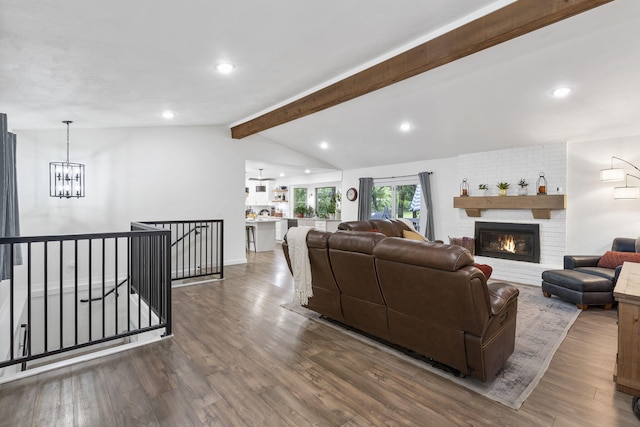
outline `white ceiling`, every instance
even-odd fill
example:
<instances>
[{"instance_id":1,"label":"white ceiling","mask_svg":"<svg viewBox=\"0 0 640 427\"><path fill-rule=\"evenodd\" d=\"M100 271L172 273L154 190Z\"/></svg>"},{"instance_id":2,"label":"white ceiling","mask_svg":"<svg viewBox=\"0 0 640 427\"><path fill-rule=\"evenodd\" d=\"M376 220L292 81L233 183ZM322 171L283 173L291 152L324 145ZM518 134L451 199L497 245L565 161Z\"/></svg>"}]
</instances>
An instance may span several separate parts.
<instances>
[{"instance_id":1,"label":"white ceiling","mask_svg":"<svg viewBox=\"0 0 640 427\"><path fill-rule=\"evenodd\" d=\"M318 2L295 0L249 0L230 2L203 0L111 0L107 2L0 0L0 111L9 114L9 125L13 130L63 127L61 120L74 120L74 126L87 128L182 125L231 125L355 70L372 61L426 39L429 34L511 2L507 0L404 0L400 3L383 0L329 0ZM609 4L362 97L261 133L265 137L341 169L446 157L461 153L553 142L590 140L640 134L640 0L617 0ZM574 88L572 96L563 100L552 99L550 91L561 84ZM230 61L238 67L232 75L221 75L213 69L219 61ZM410 120L416 128L404 135L396 128L402 120ZM169 122L160 116L163 110L172 109L177 116ZM329 150L318 149L320 141L328 141Z\"/></svg>"}]
</instances>

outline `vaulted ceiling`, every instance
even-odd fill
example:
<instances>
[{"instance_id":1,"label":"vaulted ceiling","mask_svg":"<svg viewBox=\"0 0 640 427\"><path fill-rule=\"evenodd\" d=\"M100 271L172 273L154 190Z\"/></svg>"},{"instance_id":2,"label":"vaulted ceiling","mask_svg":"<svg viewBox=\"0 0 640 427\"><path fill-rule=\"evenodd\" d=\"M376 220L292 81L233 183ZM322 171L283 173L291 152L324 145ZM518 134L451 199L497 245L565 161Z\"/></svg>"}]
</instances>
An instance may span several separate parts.
<instances>
[{"instance_id":1,"label":"vaulted ceiling","mask_svg":"<svg viewBox=\"0 0 640 427\"><path fill-rule=\"evenodd\" d=\"M0 111L8 113L11 129L59 128L61 120L74 120L74 126L91 128L149 126L222 125L232 127L361 70L463 24L514 2L507 0L405 0L401 2L339 0L304 2L297 0L223 2L154 0L94 2L1 0L0 9ZM640 56L636 41L640 39L640 1L616 0L602 6L330 108L259 132L264 137L342 169L447 157L462 153L555 142L591 140L640 134ZM574 92L566 99L554 99L550 91L559 86L570 86ZM215 65L226 60L237 67L229 76L216 73ZM411 121L413 129L405 134L397 128L402 121ZM165 109L176 113L170 121L160 116ZM318 147L326 141L328 149Z\"/></svg>"}]
</instances>

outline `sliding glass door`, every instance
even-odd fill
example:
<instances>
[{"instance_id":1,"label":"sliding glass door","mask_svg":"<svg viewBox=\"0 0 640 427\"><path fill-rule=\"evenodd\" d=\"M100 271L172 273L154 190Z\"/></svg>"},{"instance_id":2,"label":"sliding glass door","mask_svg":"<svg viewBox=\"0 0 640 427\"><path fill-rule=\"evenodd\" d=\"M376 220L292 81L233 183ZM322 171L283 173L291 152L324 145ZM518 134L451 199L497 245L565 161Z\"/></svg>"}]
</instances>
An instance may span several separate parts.
<instances>
[{"instance_id":1,"label":"sliding glass door","mask_svg":"<svg viewBox=\"0 0 640 427\"><path fill-rule=\"evenodd\" d=\"M402 182L381 183L375 182L372 193L372 211L370 217L371 219L392 218L405 218L411 220L417 230L419 230L420 200L420 187L415 180L408 182L406 180Z\"/></svg>"}]
</instances>

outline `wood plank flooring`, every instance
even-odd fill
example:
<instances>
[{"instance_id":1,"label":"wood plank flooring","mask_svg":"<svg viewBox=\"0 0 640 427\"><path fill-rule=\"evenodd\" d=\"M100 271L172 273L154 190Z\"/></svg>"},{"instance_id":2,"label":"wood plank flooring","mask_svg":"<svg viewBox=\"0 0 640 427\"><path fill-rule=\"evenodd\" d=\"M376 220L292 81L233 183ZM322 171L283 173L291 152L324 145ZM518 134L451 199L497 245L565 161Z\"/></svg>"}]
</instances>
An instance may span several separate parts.
<instances>
[{"instance_id":1,"label":"wood plank flooring","mask_svg":"<svg viewBox=\"0 0 640 427\"><path fill-rule=\"evenodd\" d=\"M542 381L518 411L507 408L393 356L280 307L292 297L292 280L279 247L274 252L248 253L250 261L247 265L226 267L224 281L174 289L174 337L147 346L0 385L0 426L193 426L208 425L231 426L389 426L632 426L640 424L631 411L631 396L616 391L612 380L617 338L616 312L592 308L581 314L553 359Z\"/></svg>"}]
</instances>

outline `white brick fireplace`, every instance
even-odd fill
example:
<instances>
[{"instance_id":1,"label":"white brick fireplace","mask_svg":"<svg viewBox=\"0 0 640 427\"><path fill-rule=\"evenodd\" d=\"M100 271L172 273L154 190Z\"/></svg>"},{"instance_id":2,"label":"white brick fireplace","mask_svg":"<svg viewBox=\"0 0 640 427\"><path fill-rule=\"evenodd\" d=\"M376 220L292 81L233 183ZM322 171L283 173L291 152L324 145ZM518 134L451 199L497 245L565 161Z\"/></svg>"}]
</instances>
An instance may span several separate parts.
<instances>
[{"instance_id":1,"label":"white brick fireplace","mask_svg":"<svg viewBox=\"0 0 640 427\"><path fill-rule=\"evenodd\" d=\"M565 194L567 178L567 143L557 143L487 152L468 154L458 156L459 183L466 177L470 187L470 196L479 195L478 184L485 183L490 187L487 195L497 195L497 182L507 182L511 184L507 195L517 197L518 181L524 177L529 184L527 193L534 196L536 181L540 172L544 172L548 186L548 194ZM458 209L458 235L453 237L473 237L475 221L540 224L540 264L476 256L476 262L490 264L493 268L492 278L540 286L542 272L549 269L562 268L563 258L566 252L566 210L551 210L551 219L534 219L530 209L484 209L480 218L467 217L464 209Z\"/></svg>"}]
</instances>

